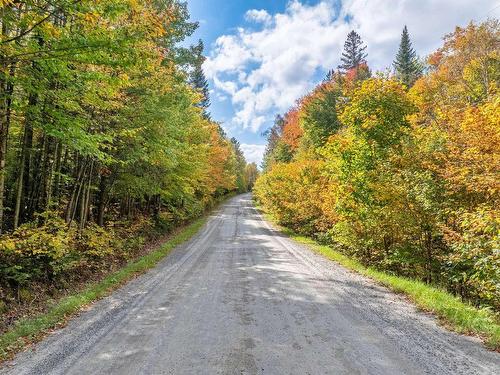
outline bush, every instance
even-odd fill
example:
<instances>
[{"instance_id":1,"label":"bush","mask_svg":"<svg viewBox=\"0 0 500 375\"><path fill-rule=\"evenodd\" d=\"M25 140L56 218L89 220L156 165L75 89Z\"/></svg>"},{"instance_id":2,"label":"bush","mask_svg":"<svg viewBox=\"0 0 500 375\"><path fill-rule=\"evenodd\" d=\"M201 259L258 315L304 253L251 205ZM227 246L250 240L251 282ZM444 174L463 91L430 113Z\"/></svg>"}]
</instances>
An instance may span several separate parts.
<instances>
[{"instance_id":1,"label":"bush","mask_svg":"<svg viewBox=\"0 0 500 375\"><path fill-rule=\"evenodd\" d=\"M273 166L271 170L259 178L254 188L254 192L257 199L264 205L280 224L287 226L303 234L312 234L316 232L317 222L321 216L320 202L315 199L320 193L322 181L319 168L320 162L314 161L307 161L303 162L299 161L288 164L283 164L279 163Z\"/></svg>"},{"instance_id":2,"label":"bush","mask_svg":"<svg viewBox=\"0 0 500 375\"><path fill-rule=\"evenodd\" d=\"M114 254L116 250L120 248L123 244L123 239L117 236L113 228L104 228L92 223L84 229L73 239L79 256L90 260L97 261Z\"/></svg>"},{"instance_id":3,"label":"bush","mask_svg":"<svg viewBox=\"0 0 500 375\"><path fill-rule=\"evenodd\" d=\"M128 223L116 223L104 228L92 223L82 230L77 230L75 226L69 227L64 220L51 212L43 214L35 221L21 226L13 233L0 237L0 283L14 287L24 286L33 282L52 282L70 274L79 268L91 269L98 269L106 265L108 260L130 259L150 235L154 226L153 220L144 218Z\"/></svg>"},{"instance_id":4,"label":"bush","mask_svg":"<svg viewBox=\"0 0 500 375\"><path fill-rule=\"evenodd\" d=\"M36 226L36 222L24 224L11 234L0 238L0 277L5 280L18 285L23 285L31 281L50 280L61 273L76 266L72 244L75 233L74 229L69 229L64 221L58 217L50 213L38 219L44 223Z\"/></svg>"},{"instance_id":5,"label":"bush","mask_svg":"<svg viewBox=\"0 0 500 375\"><path fill-rule=\"evenodd\" d=\"M500 219L495 216L495 212L490 210L479 210L473 213L464 213L460 215L461 220L459 228L461 232L447 237L454 252L445 259L444 272L454 290L463 297L476 302L483 301L500 311Z\"/></svg>"}]
</instances>

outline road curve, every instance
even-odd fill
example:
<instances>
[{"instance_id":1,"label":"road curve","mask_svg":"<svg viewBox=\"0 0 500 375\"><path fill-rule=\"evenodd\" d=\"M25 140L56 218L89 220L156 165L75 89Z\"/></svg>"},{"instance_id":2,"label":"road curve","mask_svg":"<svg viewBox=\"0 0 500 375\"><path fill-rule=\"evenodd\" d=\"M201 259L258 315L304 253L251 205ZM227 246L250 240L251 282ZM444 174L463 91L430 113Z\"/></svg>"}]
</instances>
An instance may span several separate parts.
<instances>
[{"instance_id":1,"label":"road curve","mask_svg":"<svg viewBox=\"0 0 500 375\"><path fill-rule=\"evenodd\" d=\"M486 350L477 340L445 331L429 316L418 311L403 299L370 281L316 255L271 229L252 206L251 195L240 195L230 200L212 215L203 230L186 244L179 247L153 270L129 283L110 296L100 301L71 321L66 328L57 331L1 369L0 374L312 374L500 374L500 355Z\"/></svg>"}]
</instances>

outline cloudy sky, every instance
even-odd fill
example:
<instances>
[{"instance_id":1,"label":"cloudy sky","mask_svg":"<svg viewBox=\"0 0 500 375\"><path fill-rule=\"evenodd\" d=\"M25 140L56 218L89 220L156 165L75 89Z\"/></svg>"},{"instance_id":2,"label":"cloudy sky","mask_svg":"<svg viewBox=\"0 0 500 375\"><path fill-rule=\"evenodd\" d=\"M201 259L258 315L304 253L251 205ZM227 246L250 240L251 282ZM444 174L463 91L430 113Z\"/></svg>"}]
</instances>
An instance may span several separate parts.
<instances>
[{"instance_id":1,"label":"cloudy sky","mask_svg":"<svg viewBox=\"0 0 500 375\"><path fill-rule=\"evenodd\" d=\"M201 23L192 40L204 39L208 59L203 67L211 87L212 117L221 122L227 133L239 139L248 161L260 162L265 146L265 140L261 133L270 127L276 114L283 113L322 79L328 70L337 66L346 35L350 30L355 29L366 43L369 66L374 70L385 70L389 68L397 50L402 28L407 25L415 48L420 55L425 56L439 47L443 36L452 31L456 25L465 25L472 20L479 21L500 16L500 0L269 0L188 0L191 18Z\"/></svg>"}]
</instances>

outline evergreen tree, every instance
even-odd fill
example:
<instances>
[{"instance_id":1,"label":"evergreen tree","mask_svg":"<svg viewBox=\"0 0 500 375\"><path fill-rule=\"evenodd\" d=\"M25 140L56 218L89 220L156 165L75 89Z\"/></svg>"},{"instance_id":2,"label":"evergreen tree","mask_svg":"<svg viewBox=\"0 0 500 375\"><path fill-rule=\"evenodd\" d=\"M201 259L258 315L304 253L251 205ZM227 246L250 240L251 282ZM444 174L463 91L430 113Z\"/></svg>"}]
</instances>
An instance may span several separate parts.
<instances>
[{"instance_id":1,"label":"evergreen tree","mask_svg":"<svg viewBox=\"0 0 500 375\"><path fill-rule=\"evenodd\" d=\"M348 35L346 41L344 45L344 52L342 52L341 63L342 64L337 67L341 70L345 72L355 68L357 69L361 64L366 64L367 53L365 51L367 46L364 46L360 36L353 29Z\"/></svg>"},{"instance_id":2,"label":"evergreen tree","mask_svg":"<svg viewBox=\"0 0 500 375\"><path fill-rule=\"evenodd\" d=\"M423 69L419 61L415 51L412 46L406 25L405 24L402 34L399 49L394 62L393 63L395 69L396 77L404 84L410 88L413 84L422 74Z\"/></svg>"},{"instance_id":3,"label":"evergreen tree","mask_svg":"<svg viewBox=\"0 0 500 375\"><path fill-rule=\"evenodd\" d=\"M202 109L205 118L210 118L208 111L210 105L209 92L209 87L208 82L205 76L202 66L205 60L203 53L204 49L204 45L202 40L200 39L197 45L192 48L193 55L194 59L193 64L193 70L191 73L191 77L190 82L193 87L201 93L202 97L201 101L196 105Z\"/></svg>"},{"instance_id":4,"label":"evergreen tree","mask_svg":"<svg viewBox=\"0 0 500 375\"><path fill-rule=\"evenodd\" d=\"M324 82L328 82L332 80L335 76L335 71L336 70L332 69L328 71L326 76L323 81Z\"/></svg>"},{"instance_id":5,"label":"evergreen tree","mask_svg":"<svg viewBox=\"0 0 500 375\"><path fill-rule=\"evenodd\" d=\"M267 138L267 144L266 149L264 153L263 160L261 164L261 169L265 170L269 169L272 165L279 161L284 161L282 162L290 161L291 156L285 146L280 142L285 121L284 117L278 114L275 118L273 126L265 131L262 135Z\"/></svg>"},{"instance_id":6,"label":"evergreen tree","mask_svg":"<svg viewBox=\"0 0 500 375\"><path fill-rule=\"evenodd\" d=\"M338 119L337 112L337 104L342 94L342 85L336 81L330 80L329 83L319 86L308 99L307 105L303 107L303 111L301 125L304 131L304 135L309 142L316 148L323 146L330 136L338 131L341 125Z\"/></svg>"},{"instance_id":7,"label":"evergreen tree","mask_svg":"<svg viewBox=\"0 0 500 375\"><path fill-rule=\"evenodd\" d=\"M234 153L236 170L233 172L236 177L236 187L239 192L246 192L247 190L245 175L246 161L240 144L236 138L232 137L230 140Z\"/></svg>"}]
</instances>

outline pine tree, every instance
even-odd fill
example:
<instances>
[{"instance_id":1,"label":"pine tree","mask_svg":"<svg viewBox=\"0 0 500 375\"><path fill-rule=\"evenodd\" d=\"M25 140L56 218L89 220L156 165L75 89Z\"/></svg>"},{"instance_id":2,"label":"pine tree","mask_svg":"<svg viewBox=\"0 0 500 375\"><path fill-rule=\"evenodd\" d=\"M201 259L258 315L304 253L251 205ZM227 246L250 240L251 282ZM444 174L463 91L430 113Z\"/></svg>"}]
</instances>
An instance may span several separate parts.
<instances>
[{"instance_id":1,"label":"pine tree","mask_svg":"<svg viewBox=\"0 0 500 375\"><path fill-rule=\"evenodd\" d=\"M323 81L326 82L332 81L335 76L335 71L336 70L332 69L328 71L326 76Z\"/></svg>"},{"instance_id":2,"label":"pine tree","mask_svg":"<svg viewBox=\"0 0 500 375\"><path fill-rule=\"evenodd\" d=\"M338 66L339 69L345 72L355 68L357 69L361 64L366 64L367 52L365 54L366 46L364 46L360 36L353 29L348 35L346 41L344 45L344 51L342 54L341 60L342 64Z\"/></svg>"},{"instance_id":3,"label":"pine tree","mask_svg":"<svg viewBox=\"0 0 500 375\"><path fill-rule=\"evenodd\" d=\"M205 76L202 66L205 60L203 53L204 49L204 45L201 38L196 46L192 47L192 51L194 56L193 66L193 70L191 73L191 77L190 82L193 88L194 88L200 92L202 96L202 100L196 105L203 110L203 114L206 119L210 118L210 114L208 113L208 109L210 105L209 92L209 87L208 82Z\"/></svg>"},{"instance_id":4,"label":"pine tree","mask_svg":"<svg viewBox=\"0 0 500 375\"><path fill-rule=\"evenodd\" d=\"M402 34L399 49L394 62L393 63L395 70L396 77L404 84L408 87L411 87L416 80L422 75L422 68L415 51L412 46L406 25L405 24Z\"/></svg>"}]
</instances>

